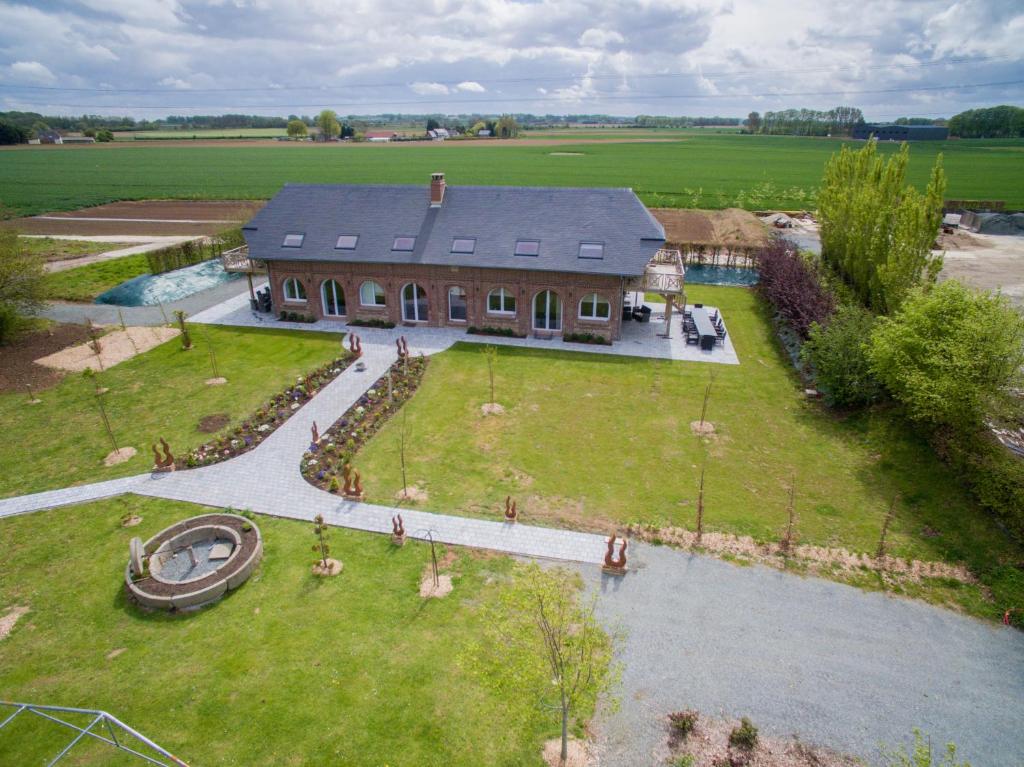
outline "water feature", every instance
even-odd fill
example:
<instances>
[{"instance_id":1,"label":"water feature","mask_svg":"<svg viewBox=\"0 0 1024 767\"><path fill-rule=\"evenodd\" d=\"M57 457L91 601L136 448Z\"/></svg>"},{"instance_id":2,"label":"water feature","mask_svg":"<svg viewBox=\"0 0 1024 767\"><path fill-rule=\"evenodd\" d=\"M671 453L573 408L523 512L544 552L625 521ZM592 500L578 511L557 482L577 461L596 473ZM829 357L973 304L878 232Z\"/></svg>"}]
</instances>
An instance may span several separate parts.
<instances>
[{"instance_id":1,"label":"water feature","mask_svg":"<svg viewBox=\"0 0 1024 767\"><path fill-rule=\"evenodd\" d=\"M131 279L98 296L95 303L123 306L143 306L174 301L215 286L232 279L240 278L242 274L225 272L219 259L212 259L194 265L156 275L148 274Z\"/></svg>"},{"instance_id":2,"label":"water feature","mask_svg":"<svg viewBox=\"0 0 1024 767\"><path fill-rule=\"evenodd\" d=\"M756 284L759 278L758 272L754 269L742 267L718 266L711 265L693 264L685 267L685 279L687 284L701 284L731 286L750 286Z\"/></svg>"},{"instance_id":3,"label":"water feature","mask_svg":"<svg viewBox=\"0 0 1024 767\"><path fill-rule=\"evenodd\" d=\"M212 572L225 563L225 558L211 559L210 555L216 545L221 544L227 545L229 553L233 548L235 543L227 538L208 538L177 550L170 556L163 560L159 572L161 580L178 582L195 579Z\"/></svg>"}]
</instances>

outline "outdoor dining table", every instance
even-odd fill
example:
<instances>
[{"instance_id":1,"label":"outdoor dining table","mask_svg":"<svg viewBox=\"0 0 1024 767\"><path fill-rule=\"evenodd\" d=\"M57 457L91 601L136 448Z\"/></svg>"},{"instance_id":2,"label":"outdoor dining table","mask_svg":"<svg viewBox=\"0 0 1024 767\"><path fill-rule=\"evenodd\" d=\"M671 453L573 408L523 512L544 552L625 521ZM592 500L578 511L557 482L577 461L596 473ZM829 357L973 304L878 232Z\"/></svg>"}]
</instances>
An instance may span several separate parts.
<instances>
[{"instance_id":1,"label":"outdoor dining table","mask_svg":"<svg viewBox=\"0 0 1024 767\"><path fill-rule=\"evenodd\" d=\"M694 307L692 310L692 318L699 336L700 346L701 350L713 350L715 344L717 340L717 334L714 326L709 317L706 309Z\"/></svg>"}]
</instances>

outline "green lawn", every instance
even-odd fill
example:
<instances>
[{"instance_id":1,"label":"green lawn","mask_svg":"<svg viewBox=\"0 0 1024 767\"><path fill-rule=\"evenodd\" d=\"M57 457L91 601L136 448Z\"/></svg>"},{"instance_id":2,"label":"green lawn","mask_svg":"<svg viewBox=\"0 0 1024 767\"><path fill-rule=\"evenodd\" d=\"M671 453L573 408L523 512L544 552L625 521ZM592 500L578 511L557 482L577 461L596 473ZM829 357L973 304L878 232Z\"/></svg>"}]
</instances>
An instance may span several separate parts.
<instances>
[{"instance_id":1,"label":"green lawn","mask_svg":"<svg viewBox=\"0 0 1024 767\"><path fill-rule=\"evenodd\" d=\"M224 413L235 423L249 415L263 402L302 375L340 354L339 335L314 332L191 326L195 349L185 353L176 339L98 374L99 385L110 388L103 398L119 446L134 446L139 454L128 462L107 469L102 460L112 450L98 413L93 385L80 374L69 374L55 387L39 394L42 404L28 405L24 393L0 393L0 419L5 435L0 444L0 497L113 478L146 471L153 465L150 445L163 435L176 455L210 438L197 430L203 416ZM230 381L224 386L206 386L204 381L212 376L208 346L213 343L220 373Z\"/></svg>"},{"instance_id":2,"label":"green lawn","mask_svg":"<svg viewBox=\"0 0 1024 767\"><path fill-rule=\"evenodd\" d=\"M145 254L136 254L99 262L47 274L45 280L45 288L48 298L61 300L91 302L102 293L124 282L149 272L149 265Z\"/></svg>"},{"instance_id":3,"label":"green lawn","mask_svg":"<svg viewBox=\"0 0 1024 767\"><path fill-rule=\"evenodd\" d=\"M500 348L496 372L496 399L508 409L504 416L483 418L479 409L488 397L487 369L479 346L465 343L432 358L422 387L406 407L411 441L407 449L409 481L427 489L431 510L497 518L506 493L518 498L522 521L609 531L630 522L694 527L699 472L707 456L705 528L750 536L777 541L785 525L789 482L794 475L800 541L874 553L889 502L897 491L902 496L890 535L890 551L897 556L966 562L996 590L1011 589L1017 602L1024 598L1024 577L1002 563L1019 560L1021 553L974 504L925 443L888 409L842 419L806 399L779 348L757 297L747 289L692 286L689 299L721 307L742 364L736 366L660 361L569 352ZM392 419L355 458L372 501L389 502L402 485L396 444L401 420ZM718 433L705 447L690 433L689 423L699 418L704 389L712 372L715 376L708 414ZM962 593L942 596L979 613L993 613L977 587L964 587Z\"/></svg>"},{"instance_id":4,"label":"green lawn","mask_svg":"<svg viewBox=\"0 0 1024 767\"><path fill-rule=\"evenodd\" d=\"M30 607L10 636L0 641L0 688L5 699L105 709L193 765L267 767L326 765L408 767L502 765L538 765L541 742L556 735L556 720L523 698L498 699L464 671L459 656L481 628L479 609L495 598L512 561L460 551L453 566L455 591L445 599L424 601L418 595L418 584L430 557L430 548L414 542L395 550L385 536L331 529L332 554L345 563L344 573L330 580L311 575L313 533L309 524L259 517L265 544L264 562L248 582L213 606L188 614L144 613L126 600L122 581L130 537L145 539L176 520L209 510L195 505L128 497L0 520L4 554L0 559L0 616L14 605ZM0 763L15 765L45 764L74 734L28 717L0 730ZM96 742L77 745L67 765L116 767L139 764ZM129 509L144 518L140 526L124 529L118 520Z\"/></svg>"},{"instance_id":5,"label":"green lawn","mask_svg":"<svg viewBox=\"0 0 1024 767\"><path fill-rule=\"evenodd\" d=\"M332 183L426 183L431 172L444 170L450 183L561 186L624 186L633 188L649 206L728 207L799 209L813 207L825 160L843 144L839 139L745 135L691 131L675 134L680 140L663 143L534 144L502 145L498 142L458 142L374 145L194 146L166 145L161 142L73 147L61 152L28 146L4 151L0 165L0 188L5 189L4 204L19 215L70 209L122 199L172 198L185 199L271 198L285 182ZM949 198L1004 199L1009 207L1024 207L1024 140L967 140L914 143L907 180L922 188L937 153L944 152ZM879 152L887 155L898 147L884 143Z\"/></svg>"},{"instance_id":6,"label":"green lawn","mask_svg":"<svg viewBox=\"0 0 1024 767\"><path fill-rule=\"evenodd\" d=\"M19 247L24 251L42 256L45 261L61 260L75 257L102 253L128 246L128 243L101 243L85 241L59 239L48 237L27 237L21 236L18 241Z\"/></svg>"}]
</instances>

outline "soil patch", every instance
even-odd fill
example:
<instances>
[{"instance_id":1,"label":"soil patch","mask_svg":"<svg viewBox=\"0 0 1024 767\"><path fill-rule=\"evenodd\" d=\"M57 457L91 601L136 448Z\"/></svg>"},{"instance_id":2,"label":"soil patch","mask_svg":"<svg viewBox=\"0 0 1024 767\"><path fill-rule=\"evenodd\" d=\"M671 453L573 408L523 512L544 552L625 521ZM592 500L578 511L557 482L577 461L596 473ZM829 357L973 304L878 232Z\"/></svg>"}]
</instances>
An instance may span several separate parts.
<instances>
[{"instance_id":1,"label":"soil patch","mask_svg":"<svg viewBox=\"0 0 1024 767\"><path fill-rule=\"evenodd\" d=\"M24 606L15 606L8 609L8 612L0 618L0 640L6 638L11 632L21 617L29 611L29 608Z\"/></svg>"},{"instance_id":2,"label":"soil patch","mask_svg":"<svg viewBox=\"0 0 1024 767\"><path fill-rule=\"evenodd\" d=\"M160 345L180 334L178 329L162 327L130 327L125 330L116 330L99 338L100 352L98 356L89 343L80 344L35 360L38 364L51 368L72 372L80 372L85 369L104 370Z\"/></svg>"},{"instance_id":3,"label":"soil patch","mask_svg":"<svg viewBox=\"0 0 1024 767\"><path fill-rule=\"evenodd\" d=\"M122 521L122 527L131 527L136 526L142 522L143 518L137 515L133 515Z\"/></svg>"},{"instance_id":4,"label":"soil patch","mask_svg":"<svg viewBox=\"0 0 1024 767\"><path fill-rule=\"evenodd\" d=\"M319 560L313 565L312 569L313 575L324 577L331 577L339 575L343 569L343 562L332 558L327 558L325 568L323 560Z\"/></svg>"},{"instance_id":5,"label":"soil patch","mask_svg":"<svg viewBox=\"0 0 1024 767\"><path fill-rule=\"evenodd\" d=\"M204 383L208 386L214 386L223 385L227 384L227 379L224 377L213 377L215 378L206 379Z\"/></svg>"},{"instance_id":6,"label":"soil patch","mask_svg":"<svg viewBox=\"0 0 1024 767\"><path fill-rule=\"evenodd\" d=\"M230 415L223 413L209 415L201 419L197 428L201 433L215 433L226 427L230 422Z\"/></svg>"},{"instance_id":7,"label":"soil patch","mask_svg":"<svg viewBox=\"0 0 1024 767\"><path fill-rule=\"evenodd\" d=\"M481 406L481 412L484 416L491 415L499 415L505 413L505 409L500 403L486 403Z\"/></svg>"},{"instance_id":8,"label":"soil patch","mask_svg":"<svg viewBox=\"0 0 1024 767\"><path fill-rule=\"evenodd\" d=\"M561 738L555 738L545 742L542 755L545 763L550 767L589 767L597 762L596 756L593 750L587 742L574 739L570 739L567 745L568 758L565 762L561 762Z\"/></svg>"},{"instance_id":9,"label":"soil patch","mask_svg":"<svg viewBox=\"0 0 1024 767\"><path fill-rule=\"evenodd\" d=\"M35 359L51 354L74 344L78 344L88 339L88 335L84 326L75 324L54 324L45 329L22 334L11 343L0 348L3 363L0 367L0 392L21 391L27 393L27 386L31 386L34 390L42 390L51 387L61 380L62 372L36 364Z\"/></svg>"},{"instance_id":10,"label":"soil patch","mask_svg":"<svg viewBox=\"0 0 1024 767\"><path fill-rule=\"evenodd\" d=\"M710 436L715 434L715 427L711 422L707 421L700 422L699 420L690 422L690 430L694 435L705 436Z\"/></svg>"},{"instance_id":11,"label":"soil patch","mask_svg":"<svg viewBox=\"0 0 1024 767\"><path fill-rule=\"evenodd\" d=\"M782 738L768 736L759 732L755 747L749 750L729 745L729 734L740 722L731 720L701 717L687 739L670 742L669 746L676 759L687 753L693 758L692 767L714 767L718 765L743 764L749 767L859 767L863 763L853 757L803 742L796 736Z\"/></svg>"},{"instance_id":12,"label":"soil patch","mask_svg":"<svg viewBox=\"0 0 1024 767\"><path fill-rule=\"evenodd\" d=\"M432 573L428 572L420 582L419 591L420 598L443 598L452 592L453 587L452 576L446 574L438 576L438 584L435 586Z\"/></svg>"},{"instance_id":13,"label":"soil patch","mask_svg":"<svg viewBox=\"0 0 1024 767\"><path fill-rule=\"evenodd\" d=\"M138 453L135 447L123 447L109 453L104 460L104 466L109 467L128 461Z\"/></svg>"},{"instance_id":14,"label":"soil patch","mask_svg":"<svg viewBox=\"0 0 1024 767\"><path fill-rule=\"evenodd\" d=\"M694 245L698 244L751 247L759 247L768 241L768 229L753 213L740 209L732 208L721 210L666 209L657 208L650 211L665 229L667 243L675 246Z\"/></svg>"},{"instance_id":15,"label":"soil patch","mask_svg":"<svg viewBox=\"0 0 1024 767\"><path fill-rule=\"evenodd\" d=\"M410 486L404 490L400 490L395 494L395 498L400 501L421 502L426 502L428 499L428 494L426 490L415 486Z\"/></svg>"}]
</instances>

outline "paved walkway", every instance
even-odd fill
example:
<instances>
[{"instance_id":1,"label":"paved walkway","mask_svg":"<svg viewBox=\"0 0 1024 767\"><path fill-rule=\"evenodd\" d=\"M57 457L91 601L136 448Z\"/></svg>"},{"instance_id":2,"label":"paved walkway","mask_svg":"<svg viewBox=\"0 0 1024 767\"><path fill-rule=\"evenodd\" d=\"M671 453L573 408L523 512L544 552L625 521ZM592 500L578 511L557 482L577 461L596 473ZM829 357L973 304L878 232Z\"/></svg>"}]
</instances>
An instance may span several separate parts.
<instances>
[{"instance_id":1,"label":"paved walkway","mask_svg":"<svg viewBox=\"0 0 1024 767\"><path fill-rule=\"evenodd\" d=\"M359 372L353 364L255 449L232 460L210 466L164 474L143 475L4 500L0 500L0 517L109 497L124 492L251 511L276 516L310 521L319 513L331 524L374 532L391 532L391 516L401 512L408 535L425 540L429 535L441 542L533 557L550 558L595 564L603 562L605 539L600 535L446 515L404 508L349 502L309 485L299 473L299 461L309 445L313 421L325 430L382 375L396 358L394 343L365 342L363 359L367 370ZM409 342L411 354L436 352L436 347Z\"/></svg>"}]
</instances>

